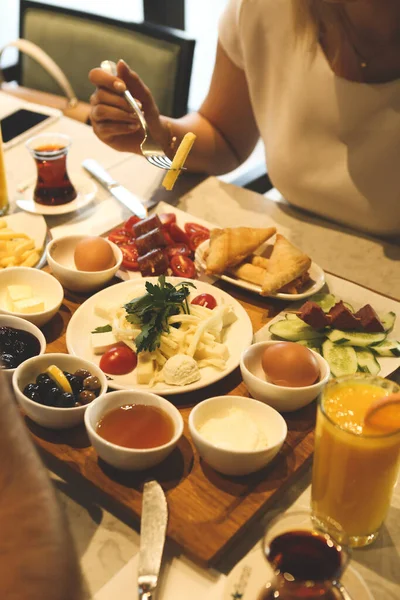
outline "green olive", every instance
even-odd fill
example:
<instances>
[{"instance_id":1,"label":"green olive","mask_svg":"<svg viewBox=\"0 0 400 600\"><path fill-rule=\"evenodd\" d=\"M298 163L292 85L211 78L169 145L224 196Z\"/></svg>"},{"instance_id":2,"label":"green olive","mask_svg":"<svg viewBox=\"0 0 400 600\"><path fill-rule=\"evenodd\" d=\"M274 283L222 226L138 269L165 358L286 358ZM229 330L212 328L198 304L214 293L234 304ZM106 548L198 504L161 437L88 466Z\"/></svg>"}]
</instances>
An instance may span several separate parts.
<instances>
[{"instance_id":1,"label":"green olive","mask_svg":"<svg viewBox=\"0 0 400 600\"><path fill-rule=\"evenodd\" d=\"M83 386L85 390L98 390L101 388L101 384L99 380L96 376L90 376L86 378L85 378L83 382Z\"/></svg>"},{"instance_id":2,"label":"green olive","mask_svg":"<svg viewBox=\"0 0 400 600\"><path fill-rule=\"evenodd\" d=\"M79 401L84 405L88 404L93 401L96 397L95 393L93 391L87 390L83 390L79 395Z\"/></svg>"}]
</instances>

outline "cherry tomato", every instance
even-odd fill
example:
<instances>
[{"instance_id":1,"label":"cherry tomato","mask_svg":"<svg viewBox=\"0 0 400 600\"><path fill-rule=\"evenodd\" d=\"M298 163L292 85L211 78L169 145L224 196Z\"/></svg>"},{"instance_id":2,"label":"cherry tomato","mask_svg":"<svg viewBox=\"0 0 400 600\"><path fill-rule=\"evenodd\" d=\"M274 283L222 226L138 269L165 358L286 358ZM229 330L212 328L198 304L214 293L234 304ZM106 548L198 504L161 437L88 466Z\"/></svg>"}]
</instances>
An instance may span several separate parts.
<instances>
[{"instance_id":1,"label":"cherry tomato","mask_svg":"<svg viewBox=\"0 0 400 600\"><path fill-rule=\"evenodd\" d=\"M189 248L185 244L181 243L182 244L173 244L169 246L165 249L165 253L170 260L173 256L179 255L190 256L191 252Z\"/></svg>"},{"instance_id":2,"label":"cherry tomato","mask_svg":"<svg viewBox=\"0 0 400 600\"><path fill-rule=\"evenodd\" d=\"M122 244L128 244L130 243L132 239L130 235L128 234L124 228L118 228L111 232L108 237L109 240L119 246Z\"/></svg>"},{"instance_id":3,"label":"cherry tomato","mask_svg":"<svg viewBox=\"0 0 400 600\"><path fill-rule=\"evenodd\" d=\"M190 247L193 252L195 252L198 246L205 241L209 239L209 235L208 235L204 233L199 233L191 235L190 240Z\"/></svg>"},{"instance_id":4,"label":"cherry tomato","mask_svg":"<svg viewBox=\"0 0 400 600\"><path fill-rule=\"evenodd\" d=\"M181 254L177 254L170 259L170 266L175 276L187 278L196 278L196 271L195 266L192 260L188 257Z\"/></svg>"},{"instance_id":5,"label":"cherry tomato","mask_svg":"<svg viewBox=\"0 0 400 600\"><path fill-rule=\"evenodd\" d=\"M133 215L126 221L123 227L128 234L133 235L133 226L141 220L138 216Z\"/></svg>"},{"instance_id":6,"label":"cherry tomato","mask_svg":"<svg viewBox=\"0 0 400 600\"><path fill-rule=\"evenodd\" d=\"M164 213L159 215L162 225L168 228L172 223L176 223L176 215L173 213Z\"/></svg>"},{"instance_id":7,"label":"cherry tomato","mask_svg":"<svg viewBox=\"0 0 400 600\"><path fill-rule=\"evenodd\" d=\"M211 237L210 236L210 230L206 227L202 225L193 222L189 222L184 225L184 227L185 231L188 236L192 236L192 235L201 233L205 235L207 235L207 238Z\"/></svg>"},{"instance_id":8,"label":"cherry tomato","mask_svg":"<svg viewBox=\"0 0 400 600\"><path fill-rule=\"evenodd\" d=\"M175 223L172 223L169 227L169 231L170 235L175 242L179 243L183 243L187 245L188 246L190 245L189 238L185 232Z\"/></svg>"},{"instance_id":9,"label":"cherry tomato","mask_svg":"<svg viewBox=\"0 0 400 600\"><path fill-rule=\"evenodd\" d=\"M118 343L107 351L102 357L100 361L100 367L103 372L112 375L123 375L131 372L137 366L137 355L127 346L123 343Z\"/></svg>"},{"instance_id":10,"label":"cherry tomato","mask_svg":"<svg viewBox=\"0 0 400 600\"><path fill-rule=\"evenodd\" d=\"M217 306L217 303L214 297L210 294L206 293L202 293L194 298L191 302L191 304L198 305L208 308L212 310Z\"/></svg>"},{"instance_id":11,"label":"cherry tomato","mask_svg":"<svg viewBox=\"0 0 400 600\"><path fill-rule=\"evenodd\" d=\"M119 245L123 255L122 266L129 270L133 270L134 271L139 270L139 266L137 261L138 257L138 251L136 245L132 242L128 244Z\"/></svg>"},{"instance_id":12,"label":"cherry tomato","mask_svg":"<svg viewBox=\"0 0 400 600\"><path fill-rule=\"evenodd\" d=\"M166 241L167 245L169 246L174 244L174 241L171 236L166 226L162 226L162 232Z\"/></svg>"}]
</instances>

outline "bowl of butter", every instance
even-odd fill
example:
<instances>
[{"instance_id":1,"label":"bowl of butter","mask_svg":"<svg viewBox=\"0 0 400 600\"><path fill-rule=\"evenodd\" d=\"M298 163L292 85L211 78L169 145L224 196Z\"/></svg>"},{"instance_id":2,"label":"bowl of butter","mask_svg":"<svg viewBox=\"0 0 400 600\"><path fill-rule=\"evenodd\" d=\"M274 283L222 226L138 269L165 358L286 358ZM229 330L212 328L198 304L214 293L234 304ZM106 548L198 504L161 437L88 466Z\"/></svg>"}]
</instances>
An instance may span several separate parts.
<instances>
[{"instance_id":1,"label":"bowl of butter","mask_svg":"<svg viewBox=\"0 0 400 600\"><path fill-rule=\"evenodd\" d=\"M189 429L194 444L201 458L218 472L230 476L240 476L249 474L259 470L271 462L279 452L287 436L287 426L285 420L275 409L265 404L247 397L227 395L211 398L199 403L191 412L189 416Z\"/></svg>"},{"instance_id":2,"label":"bowl of butter","mask_svg":"<svg viewBox=\"0 0 400 600\"><path fill-rule=\"evenodd\" d=\"M58 311L63 300L64 294L63 288L59 282L51 275L47 272L36 269L25 267L11 267L0 271L0 314L16 316L24 319L39 327L51 320Z\"/></svg>"}]
</instances>

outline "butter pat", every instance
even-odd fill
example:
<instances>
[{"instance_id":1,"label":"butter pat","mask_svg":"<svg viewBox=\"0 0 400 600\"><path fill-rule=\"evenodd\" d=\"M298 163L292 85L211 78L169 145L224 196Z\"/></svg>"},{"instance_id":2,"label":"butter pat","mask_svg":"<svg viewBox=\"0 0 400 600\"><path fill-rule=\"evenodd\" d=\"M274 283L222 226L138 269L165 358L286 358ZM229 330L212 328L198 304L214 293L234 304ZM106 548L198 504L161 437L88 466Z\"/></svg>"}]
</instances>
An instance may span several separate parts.
<instances>
[{"instance_id":1,"label":"butter pat","mask_svg":"<svg viewBox=\"0 0 400 600\"><path fill-rule=\"evenodd\" d=\"M231 408L208 419L198 428L198 432L208 441L214 445L227 450L240 451L251 451L265 449L268 445L267 440L255 418L251 417L246 411L236 408Z\"/></svg>"},{"instance_id":2,"label":"butter pat","mask_svg":"<svg viewBox=\"0 0 400 600\"><path fill-rule=\"evenodd\" d=\"M17 301L13 303L14 308L14 312L25 314L30 314L40 312L45 309L43 300L37 297L33 297L26 299Z\"/></svg>"},{"instance_id":3,"label":"butter pat","mask_svg":"<svg viewBox=\"0 0 400 600\"><path fill-rule=\"evenodd\" d=\"M24 300L32 297L33 293L31 287L27 285L11 285L7 287L7 297L9 302L13 303L17 301Z\"/></svg>"}]
</instances>

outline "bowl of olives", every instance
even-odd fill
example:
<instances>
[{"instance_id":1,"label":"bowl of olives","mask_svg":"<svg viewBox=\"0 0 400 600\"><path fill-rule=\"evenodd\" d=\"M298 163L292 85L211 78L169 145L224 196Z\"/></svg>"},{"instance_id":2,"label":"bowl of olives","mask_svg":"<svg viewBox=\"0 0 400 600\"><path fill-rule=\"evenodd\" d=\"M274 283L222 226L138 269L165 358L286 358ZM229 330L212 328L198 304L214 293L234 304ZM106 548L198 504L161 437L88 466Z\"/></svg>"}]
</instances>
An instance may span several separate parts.
<instances>
[{"instance_id":1,"label":"bowl of olives","mask_svg":"<svg viewBox=\"0 0 400 600\"><path fill-rule=\"evenodd\" d=\"M107 392L107 378L98 366L90 362L71 355L54 353L41 355L27 360L16 369L12 381L15 394L18 402L28 417L41 426L54 429L63 429L73 427L83 422L87 406L95 399Z\"/></svg>"},{"instance_id":2,"label":"bowl of olives","mask_svg":"<svg viewBox=\"0 0 400 600\"><path fill-rule=\"evenodd\" d=\"M16 368L22 363L28 359L44 354L46 347L46 341L44 336L38 327L22 318L12 316L0 315L0 369L4 371L10 381Z\"/></svg>"}]
</instances>

